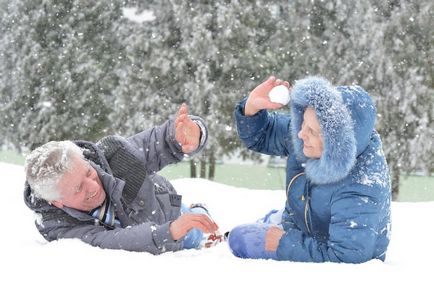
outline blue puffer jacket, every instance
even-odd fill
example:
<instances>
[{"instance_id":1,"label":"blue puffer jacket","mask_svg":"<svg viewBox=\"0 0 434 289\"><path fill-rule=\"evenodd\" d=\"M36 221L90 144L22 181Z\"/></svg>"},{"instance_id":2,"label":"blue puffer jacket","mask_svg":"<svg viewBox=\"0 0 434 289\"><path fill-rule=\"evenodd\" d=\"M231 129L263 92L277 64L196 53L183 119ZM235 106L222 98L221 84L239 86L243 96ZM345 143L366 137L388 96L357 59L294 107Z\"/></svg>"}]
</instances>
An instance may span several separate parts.
<instances>
[{"instance_id":1,"label":"blue puffer jacket","mask_svg":"<svg viewBox=\"0 0 434 289\"><path fill-rule=\"evenodd\" d=\"M297 82L291 93L291 116L261 111L250 117L244 116L245 100L238 105L235 112L239 136L248 148L262 153L287 157L287 199L282 220L285 233L281 239L277 251L278 259L285 260L312 262L334 262L359 263L374 259L384 260L390 236L390 200L391 196L389 172L384 155L380 138L374 127L376 115L375 107L366 91L357 86L343 87L333 87L327 80L317 77L311 77ZM304 112L307 107L314 107L320 124L325 148L320 159L307 159L303 153L303 141L296 136L301 128Z\"/></svg>"}]
</instances>

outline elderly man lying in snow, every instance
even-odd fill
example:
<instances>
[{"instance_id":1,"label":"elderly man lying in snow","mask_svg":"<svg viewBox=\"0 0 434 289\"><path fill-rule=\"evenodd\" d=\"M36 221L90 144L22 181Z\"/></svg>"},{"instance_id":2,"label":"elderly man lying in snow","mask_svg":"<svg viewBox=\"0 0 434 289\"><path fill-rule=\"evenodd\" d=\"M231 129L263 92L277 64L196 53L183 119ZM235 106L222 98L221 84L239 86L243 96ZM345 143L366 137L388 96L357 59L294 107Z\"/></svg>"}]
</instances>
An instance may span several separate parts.
<instances>
[{"instance_id":1,"label":"elderly man lying in snow","mask_svg":"<svg viewBox=\"0 0 434 289\"><path fill-rule=\"evenodd\" d=\"M359 263L374 259L384 260L389 241L390 229L390 178L379 134L374 130L376 111L369 95L360 87L334 87L327 80L317 77L311 77L297 82L291 93L291 116L267 112L267 109L277 109L284 105L269 100L270 91L275 87L283 85L289 88L289 84L271 77L251 91L248 98L244 100L236 107L235 114L240 138L248 148L262 153L287 157L287 184L285 208L279 211L272 211L256 223L237 226L230 233L228 241L233 254L242 258L259 258L311 262L336 262Z\"/></svg>"},{"instance_id":2,"label":"elderly man lying in snow","mask_svg":"<svg viewBox=\"0 0 434 289\"><path fill-rule=\"evenodd\" d=\"M27 156L25 169L27 182L24 194L26 205L39 215L35 223L42 236L49 241L65 238L78 238L89 244L103 248L143 251L155 254L183 249L211 247L223 239L216 225L209 216L206 208L199 204L188 207L182 204L181 197L167 180L155 173L168 164L178 162L187 154L198 153L204 146L207 139L207 128L199 117L189 117L187 105L182 105L175 120L170 120L161 125L127 138L111 136L102 139L96 144L84 141L70 141L50 142L34 150Z\"/></svg>"}]
</instances>

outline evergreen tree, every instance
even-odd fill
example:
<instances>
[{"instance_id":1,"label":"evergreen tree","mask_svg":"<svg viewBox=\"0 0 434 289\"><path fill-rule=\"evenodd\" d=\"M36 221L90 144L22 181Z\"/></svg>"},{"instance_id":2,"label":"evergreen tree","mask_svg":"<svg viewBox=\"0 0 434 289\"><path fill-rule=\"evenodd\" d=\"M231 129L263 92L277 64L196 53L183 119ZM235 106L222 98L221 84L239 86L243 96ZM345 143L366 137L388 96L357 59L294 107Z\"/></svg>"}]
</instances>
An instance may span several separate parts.
<instances>
[{"instance_id":1,"label":"evergreen tree","mask_svg":"<svg viewBox=\"0 0 434 289\"><path fill-rule=\"evenodd\" d=\"M121 55L119 42L112 33L113 25L121 15L119 5L112 1L109 5L102 1L93 2L78 0L62 0L26 1L14 1L3 7L1 23L3 31L1 53L4 61L1 76L1 101L2 135L17 148L34 147L50 140L83 138L94 140L106 134L109 123L107 117L111 109L110 95L117 83L117 76L113 73Z\"/></svg>"},{"instance_id":2,"label":"evergreen tree","mask_svg":"<svg viewBox=\"0 0 434 289\"><path fill-rule=\"evenodd\" d=\"M118 86L129 99L119 107L129 110L129 117L134 120L141 120L144 111L152 111L150 118L156 122L167 116L167 111L174 111L174 107L185 101L190 105L191 113L202 116L209 125L210 133L209 144L200 157L201 167L201 176L205 178L205 164L209 162L209 177L213 179L215 160L232 153L241 146L236 135L233 120L234 105L261 80L277 69L278 60L269 57L274 54L272 40L277 28L275 18L272 13L276 4L270 5L269 1L258 1L245 5L238 1L191 1L187 2L171 1L155 1L143 8L154 11L155 20L135 28L135 32L141 31L141 37L130 37L127 42L128 51L127 56L133 63L127 69L124 80L129 86L122 85ZM147 87L149 96L142 93ZM197 162L193 159L192 166ZM124 114L119 109L118 114ZM128 103L135 104L128 107ZM281 50L275 49L279 54Z\"/></svg>"},{"instance_id":3,"label":"evergreen tree","mask_svg":"<svg viewBox=\"0 0 434 289\"><path fill-rule=\"evenodd\" d=\"M260 62L262 44L258 42L258 38L263 32L258 22L262 21L262 14L270 12L260 6L254 4L244 7L237 1L233 1L229 4L217 1L191 1L187 3L177 4L173 0L175 15L181 36L181 41L179 47L183 52L186 60L184 70L184 91L189 103L194 104L194 111L205 118L210 128L210 141L201 159L201 177L205 176L205 163L209 162L210 178L213 178L215 160L225 154L229 154L235 148L236 138L233 125L232 114L235 103L241 99L242 95L240 88L241 79L255 78L258 63L254 63L255 60ZM257 28L256 35L248 36L252 26Z\"/></svg>"},{"instance_id":4,"label":"evergreen tree","mask_svg":"<svg viewBox=\"0 0 434 289\"><path fill-rule=\"evenodd\" d=\"M434 99L433 70L434 40L432 36L433 18L433 1L421 1L417 3L410 1L401 1L399 5L393 6L393 10L387 13L381 13L380 17L386 17L387 21L384 31L384 38L380 39L384 45L384 54L382 58L377 60L374 78L377 82L375 85L382 123L380 131L385 137L385 150L389 164L392 169L394 200L398 196L400 173L408 173L418 169L428 173L432 171L434 162L433 141L434 129L432 125L434 111L433 107Z\"/></svg>"}]
</instances>

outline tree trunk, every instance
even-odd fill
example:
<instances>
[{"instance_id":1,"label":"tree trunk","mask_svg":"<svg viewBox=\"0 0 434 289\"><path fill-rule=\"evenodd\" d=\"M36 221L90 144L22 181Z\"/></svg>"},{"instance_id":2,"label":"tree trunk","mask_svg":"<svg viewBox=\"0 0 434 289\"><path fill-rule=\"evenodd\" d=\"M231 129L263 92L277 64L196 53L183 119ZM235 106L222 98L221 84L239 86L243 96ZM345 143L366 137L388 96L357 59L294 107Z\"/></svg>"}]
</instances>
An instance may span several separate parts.
<instances>
[{"instance_id":1,"label":"tree trunk","mask_svg":"<svg viewBox=\"0 0 434 289\"><path fill-rule=\"evenodd\" d=\"M192 178L196 178L197 176L196 163L193 158L192 160L191 158L190 163L190 177Z\"/></svg>"},{"instance_id":2,"label":"tree trunk","mask_svg":"<svg viewBox=\"0 0 434 289\"><path fill-rule=\"evenodd\" d=\"M396 201L398 200L399 190L399 185L401 169L400 169L398 156L396 154L392 154L386 157L386 159L389 166L389 167L391 179L392 201Z\"/></svg>"},{"instance_id":3,"label":"tree trunk","mask_svg":"<svg viewBox=\"0 0 434 289\"><path fill-rule=\"evenodd\" d=\"M206 178L206 161L202 160L200 160L200 178Z\"/></svg>"},{"instance_id":4,"label":"tree trunk","mask_svg":"<svg viewBox=\"0 0 434 289\"><path fill-rule=\"evenodd\" d=\"M399 168L394 168L392 174L392 201L396 201L398 200L399 192L400 176L400 172Z\"/></svg>"},{"instance_id":5,"label":"tree trunk","mask_svg":"<svg viewBox=\"0 0 434 289\"><path fill-rule=\"evenodd\" d=\"M208 179L210 180L214 180L215 174L215 165L216 161L213 153L211 153L211 155L209 159L209 166Z\"/></svg>"}]
</instances>

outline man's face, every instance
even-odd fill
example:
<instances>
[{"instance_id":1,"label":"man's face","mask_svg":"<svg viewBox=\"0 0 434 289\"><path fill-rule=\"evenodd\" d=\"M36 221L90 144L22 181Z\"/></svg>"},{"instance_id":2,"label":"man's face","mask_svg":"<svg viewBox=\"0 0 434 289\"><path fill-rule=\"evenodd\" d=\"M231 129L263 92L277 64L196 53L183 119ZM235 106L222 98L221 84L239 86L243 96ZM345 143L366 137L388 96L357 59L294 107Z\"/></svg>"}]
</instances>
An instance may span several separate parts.
<instances>
[{"instance_id":1,"label":"man's face","mask_svg":"<svg viewBox=\"0 0 434 289\"><path fill-rule=\"evenodd\" d=\"M64 206L83 211L89 211L100 206L104 201L106 197L106 194L96 171L88 162L79 157L74 157L72 161L72 169L64 174L60 179L58 183L58 188L62 199L52 201L52 204L60 208Z\"/></svg>"}]
</instances>

